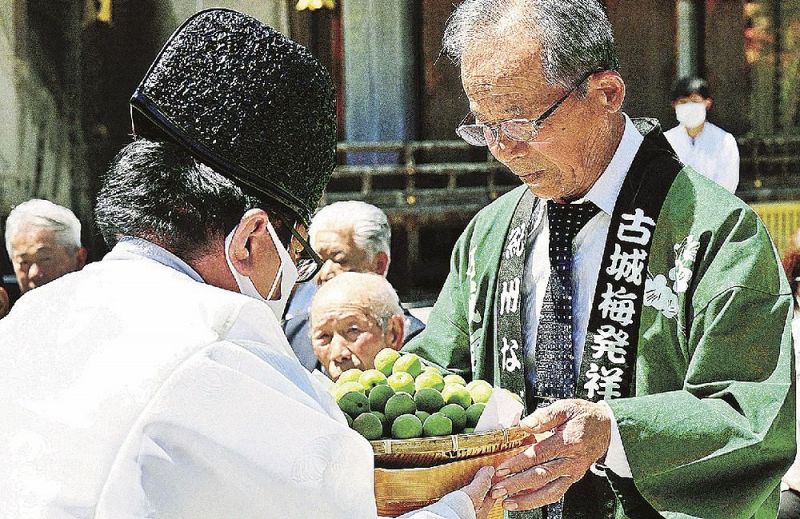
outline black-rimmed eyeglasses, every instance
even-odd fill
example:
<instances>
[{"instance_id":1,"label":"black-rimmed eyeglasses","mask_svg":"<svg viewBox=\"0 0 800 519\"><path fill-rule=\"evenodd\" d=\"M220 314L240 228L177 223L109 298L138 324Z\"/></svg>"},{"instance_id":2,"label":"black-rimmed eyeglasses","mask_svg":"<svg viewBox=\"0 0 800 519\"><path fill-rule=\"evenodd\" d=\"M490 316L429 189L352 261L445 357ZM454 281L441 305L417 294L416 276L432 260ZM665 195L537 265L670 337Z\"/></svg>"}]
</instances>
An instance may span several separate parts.
<instances>
[{"instance_id":1,"label":"black-rimmed eyeglasses","mask_svg":"<svg viewBox=\"0 0 800 519\"><path fill-rule=\"evenodd\" d=\"M456 134L472 146L493 146L498 140L501 132L510 140L520 142L529 142L535 139L543 122L554 113L569 96L585 81L597 71L585 73L566 93L552 104L538 117L534 119L511 119L492 124L485 124L479 123L465 124L474 114L468 113L456 129Z\"/></svg>"},{"instance_id":2,"label":"black-rimmed eyeglasses","mask_svg":"<svg viewBox=\"0 0 800 519\"><path fill-rule=\"evenodd\" d=\"M282 215L275 213L282 224L292 235L289 239L287 249L297 258L296 265L298 272L298 276L297 283L302 283L310 280L317 274L324 264L323 260L318 256L309 243L295 228L295 224L291 223Z\"/></svg>"}]
</instances>

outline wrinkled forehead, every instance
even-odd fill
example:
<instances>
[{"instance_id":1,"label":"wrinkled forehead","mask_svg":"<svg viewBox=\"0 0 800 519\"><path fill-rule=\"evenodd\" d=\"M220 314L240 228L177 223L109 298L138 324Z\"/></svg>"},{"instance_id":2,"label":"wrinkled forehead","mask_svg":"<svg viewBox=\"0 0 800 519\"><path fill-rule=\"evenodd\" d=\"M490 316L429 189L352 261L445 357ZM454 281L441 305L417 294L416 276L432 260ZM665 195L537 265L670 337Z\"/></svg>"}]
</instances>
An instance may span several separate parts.
<instances>
[{"instance_id":1,"label":"wrinkled forehead","mask_svg":"<svg viewBox=\"0 0 800 519\"><path fill-rule=\"evenodd\" d=\"M487 41L485 45L473 45L464 50L461 62L461 75L465 90L468 95L476 94L496 88L524 86L522 85L543 86L547 85L543 72L540 47L531 40L520 41L514 40L507 40L503 43Z\"/></svg>"},{"instance_id":2,"label":"wrinkled forehead","mask_svg":"<svg viewBox=\"0 0 800 519\"><path fill-rule=\"evenodd\" d=\"M24 253L31 254L43 249L59 249L68 250L72 248L67 246L60 241L56 230L54 229L33 224L23 224L10 239L10 245L13 253L23 254Z\"/></svg>"},{"instance_id":3,"label":"wrinkled forehead","mask_svg":"<svg viewBox=\"0 0 800 519\"><path fill-rule=\"evenodd\" d=\"M330 297L315 298L314 302L311 309L311 324L312 328L336 326L337 323L344 321L372 321L373 319L367 304L361 301L357 301L336 294Z\"/></svg>"},{"instance_id":4,"label":"wrinkled forehead","mask_svg":"<svg viewBox=\"0 0 800 519\"><path fill-rule=\"evenodd\" d=\"M539 47L531 44L525 45L519 44L504 48L491 49L484 47L478 48L474 47L462 55L461 70L463 88L470 102L470 108L478 117L483 113L500 111L522 112L541 103L554 87L548 84L544 76L541 63Z\"/></svg>"},{"instance_id":5,"label":"wrinkled forehead","mask_svg":"<svg viewBox=\"0 0 800 519\"><path fill-rule=\"evenodd\" d=\"M313 227L313 234L309 237L312 241L312 245L323 244L330 246L348 246L353 244L353 232L354 228L352 223L335 221L336 222L327 222L322 226Z\"/></svg>"}]
</instances>

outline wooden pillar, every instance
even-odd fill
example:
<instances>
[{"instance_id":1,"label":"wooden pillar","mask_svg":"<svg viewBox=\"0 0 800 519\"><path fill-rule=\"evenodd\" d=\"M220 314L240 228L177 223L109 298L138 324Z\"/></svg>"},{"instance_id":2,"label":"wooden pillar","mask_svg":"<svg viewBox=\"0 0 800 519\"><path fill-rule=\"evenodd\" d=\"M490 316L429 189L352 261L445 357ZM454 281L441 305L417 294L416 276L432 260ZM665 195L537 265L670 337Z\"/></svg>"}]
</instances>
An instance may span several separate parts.
<instances>
[{"instance_id":1,"label":"wooden pillar","mask_svg":"<svg viewBox=\"0 0 800 519\"><path fill-rule=\"evenodd\" d=\"M737 136L745 134L751 128L750 113L752 78L745 56L745 29L746 25L744 0L705 0L705 40L704 55L705 69L701 72L709 82L714 100L714 105L709 116L710 120Z\"/></svg>"},{"instance_id":2,"label":"wooden pillar","mask_svg":"<svg viewBox=\"0 0 800 519\"><path fill-rule=\"evenodd\" d=\"M613 27L617 51L620 59L621 72L626 84L626 96L624 111L633 117L657 117L667 128L674 119L674 113L670 104L670 88L676 74L675 63L675 3L660 0L617 0L607 4L608 14Z\"/></svg>"},{"instance_id":3,"label":"wooden pillar","mask_svg":"<svg viewBox=\"0 0 800 519\"><path fill-rule=\"evenodd\" d=\"M784 130L782 122L781 103L781 95L783 79L783 30L781 3L782 0L772 0L772 22L774 34L773 50L775 63L774 64L773 110L773 133L780 133Z\"/></svg>"},{"instance_id":4,"label":"wooden pillar","mask_svg":"<svg viewBox=\"0 0 800 519\"><path fill-rule=\"evenodd\" d=\"M677 77L701 75L703 69L702 44L702 19L703 7L698 0L678 0L676 5L677 13Z\"/></svg>"},{"instance_id":5,"label":"wooden pillar","mask_svg":"<svg viewBox=\"0 0 800 519\"><path fill-rule=\"evenodd\" d=\"M454 129L469 110L469 102L463 91L460 76L460 68L442 54L442 38L447 21L454 9L452 0L427 0L420 3L421 34L420 39L421 46L420 53L422 75L421 110L421 138L431 140L447 140L458 139Z\"/></svg>"},{"instance_id":6,"label":"wooden pillar","mask_svg":"<svg viewBox=\"0 0 800 519\"><path fill-rule=\"evenodd\" d=\"M349 141L402 141L413 140L417 134L416 91L416 67L414 27L415 3L402 0L347 0L342 3L342 17L344 49L345 121L345 139ZM397 154L368 153L351 159L357 163L378 163L397 160Z\"/></svg>"}]
</instances>

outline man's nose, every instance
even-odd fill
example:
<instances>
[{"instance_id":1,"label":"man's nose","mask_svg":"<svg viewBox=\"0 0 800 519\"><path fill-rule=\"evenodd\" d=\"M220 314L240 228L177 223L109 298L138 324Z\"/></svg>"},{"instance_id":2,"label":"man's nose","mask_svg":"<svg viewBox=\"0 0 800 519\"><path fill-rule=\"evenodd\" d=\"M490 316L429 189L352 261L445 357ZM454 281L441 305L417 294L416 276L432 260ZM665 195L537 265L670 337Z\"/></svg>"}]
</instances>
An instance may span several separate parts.
<instances>
[{"instance_id":1,"label":"man's nose","mask_svg":"<svg viewBox=\"0 0 800 519\"><path fill-rule=\"evenodd\" d=\"M331 351L333 360L337 362L342 362L352 359L352 353L347 346L347 342L340 335L335 335L331 340Z\"/></svg>"},{"instance_id":2,"label":"man's nose","mask_svg":"<svg viewBox=\"0 0 800 519\"><path fill-rule=\"evenodd\" d=\"M501 162L506 163L514 159L526 156L529 151L528 143L510 139L501 131L496 142L490 147L490 152Z\"/></svg>"},{"instance_id":3,"label":"man's nose","mask_svg":"<svg viewBox=\"0 0 800 519\"><path fill-rule=\"evenodd\" d=\"M33 279L40 279L43 275L43 270L36 263L32 263L28 269L28 278Z\"/></svg>"},{"instance_id":4,"label":"man's nose","mask_svg":"<svg viewBox=\"0 0 800 519\"><path fill-rule=\"evenodd\" d=\"M318 279L320 284L324 283L332 279L341 272L341 266L337 263L330 260L326 260L323 265L318 274Z\"/></svg>"}]
</instances>

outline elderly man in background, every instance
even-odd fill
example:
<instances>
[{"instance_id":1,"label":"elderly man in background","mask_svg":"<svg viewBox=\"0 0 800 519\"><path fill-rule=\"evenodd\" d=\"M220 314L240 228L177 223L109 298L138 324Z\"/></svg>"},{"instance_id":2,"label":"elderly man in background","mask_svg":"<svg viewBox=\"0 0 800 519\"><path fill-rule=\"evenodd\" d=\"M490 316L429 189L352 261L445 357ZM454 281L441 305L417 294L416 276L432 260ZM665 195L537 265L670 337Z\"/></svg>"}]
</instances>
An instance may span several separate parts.
<instances>
[{"instance_id":1,"label":"elderly man in background","mask_svg":"<svg viewBox=\"0 0 800 519\"><path fill-rule=\"evenodd\" d=\"M335 99L329 75L306 49L252 18L230 10L214 9L195 14L174 33L131 99L135 140L118 154L97 197L96 222L112 250L102 261L24 296L10 316L0 321L0 340L7 368L0 380L0 510L4 517L92 519L151 518L375 518L373 452L365 439L348 427L345 418L323 386L297 362L278 324L294 281L312 276L320 264L304 238L305 227L335 166ZM490 485L491 469L483 469L472 484L409 516L424 518L472 518L480 510Z\"/></svg>"},{"instance_id":2,"label":"elderly man in background","mask_svg":"<svg viewBox=\"0 0 800 519\"><path fill-rule=\"evenodd\" d=\"M310 309L311 337L314 352L324 372L335 382L344 371L354 368L365 370L373 368L375 355L384 348L401 349L404 336L404 315L397 295L390 283L382 276L370 273L344 272L322 285L315 295Z\"/></svg>"},{"instance_id":3,"label":"elderly man in background","mask_svg":"<svg viewBox=\"0 0 800 519\"><path fill-rule=\"evenodd\" d=\"M5 240L6 248L12 263L20 290L23 294L28 291L46 284L66 274L81 270L86 263L87 251L81 244L81 223L70 209L42 199L31 199L13 208L6 221Z\"/></svg>"},{"instance_id":4,"label":"elderly man in background","mask_svg":"<svg viewBox=\"0 0 800 519\"><path fill-rule=\"evenodd\" d=\"M309 320L309 307L311 299L319 286L329 281L344 272L373 273L383 277L387 275L391 259L390 245L391 241L391 229L385 214L381 209L361 201L344 201L325 206L316 213L309 228L310 244L325 262L314 282L299 285L293 295L286 313L283 328L292 347L302 364L312 371L318 363L310 341ZM402 341L407 342L425 328L423 323L403 308L405 336Z\"/></svg>"},{"instance_id":5,"label":"elderly man in background","mask_svg":"<svg viewBox=\"0 0 800 519\"><path fill-rule=\"evenodd\" d=\"M631 119L620 110L626 95L605 10L597 0L468 0L460 4L445 29L444 50L460 64L463 85L471 110L456 132L468 142L487 149L525 184L491 203L471 221L454 248L450 273L423 333L403 348L470 378L484 379L522 395L530 414L522 422L532 433L554 432L525 452L500 464L492 493L513 515L550 518L664 517L726 518L775 517L779 496L779 481L794 456L794 403L791 337L792 297L764 224L748 206L716 184L678 161L655 119Z\"/></svg>"}]
</instances>

